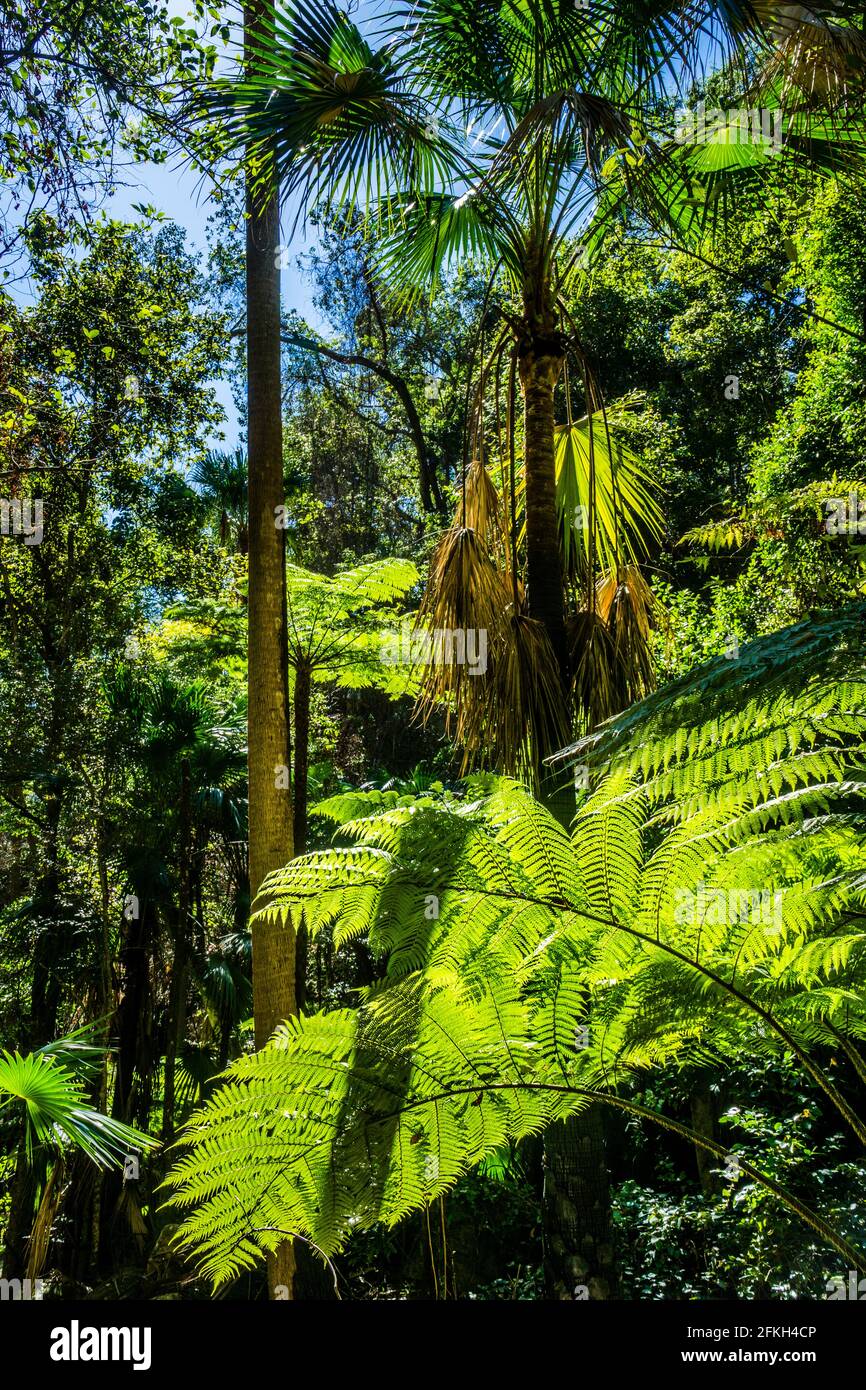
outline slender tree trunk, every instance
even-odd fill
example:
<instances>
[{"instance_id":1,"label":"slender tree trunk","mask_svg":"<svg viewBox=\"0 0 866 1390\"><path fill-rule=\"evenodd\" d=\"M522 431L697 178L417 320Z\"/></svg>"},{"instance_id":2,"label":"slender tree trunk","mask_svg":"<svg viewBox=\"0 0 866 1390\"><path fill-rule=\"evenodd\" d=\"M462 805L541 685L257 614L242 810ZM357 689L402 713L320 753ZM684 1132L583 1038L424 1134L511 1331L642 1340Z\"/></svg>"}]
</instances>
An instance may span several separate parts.
<instances>
[{"instance_id":1,"label":"slender tree trunk","mask_svg":"<svg viewBox=\"0 0 866 1390\"><path fill-rule=\"evenodd\" d=\"M293 775L294 829L294 845L296 854L306 853L308 822L308 786L311 674L309 668L302 663L296 667L294 702L294 760Z\"/></svg>"},{"instance_id":2,"label":"slender tree trunk","mask_svg":"<svg viewBox=\"0 0 866 1390\"><path fill-rule=\"evenodd\" d=\"M308 779L311 679L310 669L302 663L296 667L294 703L294 751L293 786L294 818L294 852L299 855L306 853L308 824ZM306 1006L309 943L307 927L303 922L298 929L296 943L296 999L298 1012Z\"/></svg>"},{"instance_id":3,"label":"slender tree trunk","mask_svg":"<svg viewBox=\"0 0 866 1390\"><path fill-rule=\"evenodd\" d=\"M14 1173L10 1191L10 1206L8 1220L4 1235L2 1273L4 1278L23 1277L27 1256L27 1243L35 1215L36 1182L26 1155L23 1139L18 1148Z\"/></svg>"},{"instance_id":4,"label":"slender tree trunk","mask_svg":"<svg viewBox=\"0 0 866 1390\"><path fill-rule=\"evenodd\" d=\"M78 1153L70 1158L68 1192L64 1200L68 1224L67 1237L56 1252L55 1264L78 1282L85 1283L93 1277L99 1252L104 1171L93 1164L85 1155ZM94 1020L100 1023L99 1038L106 1045L110 1042L111 1023L115 1010L112 963L110 917L110 897L105 816L105 784L98 791L94 786L95 842L96 870L100 896L99 947L99 971L93 1011ZM108 1057L106 1053L96 1078L86 1086L89 1103L104 1114L108 1110L110 1081Z\"/></svg>"},{"instance_id":5,"label":"slender tree trunk","mask_svg":"<svg viewBox=\"0 0 866 1390\"><path fill-rule=\"evenodd\" d=\"M565 597L556 503L554 444L554 391L564 363L565 347L543 292L527 297L526 334L519 353L519 370L524 399L527 601L530 616L544 625L559 666L565 709L570 708L570 667L565 625ZM601 1107L595 1105L546 1131L544 1147L544 1185L542 1211L545 1281L549 1299L608 1299L614 1283L608 1178ZM567 830L574 813L574 787L559 771L542 778L540 799ZM553 750L540 749L541 756Z\"/></svg>"},{"instance_id":6,"label":"slender tree trunk","mask_svg":"<svg viewBox=\"0 0 866 1390\"><path fill-rule=\"evenodd\" d=\"M544 625L559 667L564 709L570 706L570 676L565 623L564 582L556 505L554 447L554 393L564 359L564 347L556 335L531 338L518 359L524 399L527 602L530 617ZM567 828L574 814L574 785L559 771L542 775L541 799ZM540 758L556 750L541 747Z\"/></svg>"},{"instance_id":7,"label":"slender tree trunk","mask_svg":"<svg viewBox=\"0 0 866 1390\"><path fill-rule=\"evenodd\" d=\"M614 1291L615 1276L602 1107L595 1104L579 1114L550 1127L544 1136L544 1185L542 1211L545 1283L548 1298L562 1301L609 1299Z\"/></svg>"},{"instance_id":8,"label":"slender tree trunk","mask_svg":"<svg viewBox=\"0 0 866 1390\"><path fill-rule=\"evenodd\" d=\"M288 678L286 617L285 534L277 520L283 497L279 242L279 189L275 173L265 194L255 190L248 173L246 238L249 524L248 675L249 855L251 896L254 901L267 874L286 863L293 855L292 804L287 772L289 765ZM294 933L290 927L257 923L253 930L253 992L256 1047L264 1046L279 1022L296 1012ZM291 1297L295 1266L292 1242L284 1242L268 1263L270 1297ZM268 22L266 7L257 0L249 0L244 9L246 48Z\"/></svg>"},{"instance_id":9,"label":"slender tree trunk","mask_svg":"<svg viewBox=\"0 0 866 1390\"><path fill-rule=\"evenodd\" d=\"M564 350L557 338L531 339L520 354L519 368L524 400L527 599L530 616L544 624L557 659L564 684L569 680L564 609L564 584L555 495L554 432L554 390L563 366Z\"/></svg>"},{"instance_id":10,"label":"slender tree trunk","mask_svg":"<svg viewBox=\"0 0 866 1390\"><path fill-rule=\"evenodd\" d=\"M35 905L41 921L33 956L30 1017L26 1029L26 1043L29 1048L36 1048L53 1040L57 1034L57 1017L61 998L60 979L55 965L60 933L60 864L59 851L62 804L60 789L55 789L45 797L45 827L43 849L46 866L34 893ZM26 1270L27 1244L35 1217L40 1178L36 1169L27 1159L23 1142L19 1148L10 1194L10 1206L3 1268L5 1277L17 1277ZM55 669L52 674L52 710L48 746L52 750L60 748L61 706L59 679Z\"/></svg>"},{"instance_id":11,"label":"slender tree trunk","mask_svg":"<svg viewBox=\"0 0 866 1390\"><path fill-rule=\"evenodd\" d=\"M250 529L248 624L249 816L250 887L253 900L267 874L286 863L293 855L292 799L288 776L290 753L287 688L288 680L286 629L284 532L277 524L277 509L283 505L279 314L278 207L274 196L261 211L251 210L247 223L248 402ZM293 957L294 945L291 931L255 926L253 978L257 1046L264 1046L277 1024L294 1011Z\"/></svg>"},{"instance_id":12,"label":"slender tree trunk","mask_svg":"<svg viewBox=\"0 0 866 1390\"><path fill-rule=\"evenodd\" d=\"M175 1083L177 1056L182 1044L185 1023L187 979L192 916L191 873L192 834L191 819L191 784L189 759L184 758L182 762L179 816L179 842L178 847L179 887L167 1026L164 1084L162 1133L165 1141L170 1142L174 1135Z\"/></svg>"},{"instance_id":13,"label":"slender tree trunk","mask_svg":"<svg viewBox=\"0 0 866 1390\"><path fill-rule=\"evenodd\" d=\"M716 1105L709 1085L705 1083L697 1088L691 1096L691 1127L697 1133L710 1140L716 1139ZM701 1188L704 1195L709 1198L717 1194L722 1186L714 1170L718 1161L705 1149L695 1144L696 1161Z\"/></svg>"},{"instance_id":14,"label":"slender tree trunk","mask_svg":"<svg viewBox=\"0 0 866 1390\"><path fill-rule=\"evenodd\" d=\"M57 1036L57 1018L60 1001L60 980L54 964L61 945L60 906L60 863L59 852L62 803L60 790L55 790L46 796L46 826L44 839L45 869L34 894L35 907L41 919L39 932L34 949L31 994L31 1009L28 1032L28 1045L32 1047L42 1046Z\"/></svg>"},{"instance_id":15,"label":"slender tree trunk","mask_svg":"<svg viewBox=\"0 0 866 1390\"><path fill-rule=\"evenodd\" d=\"M151 964L158 926L154 904L144 898L129 909L130 917L124 919L119 960L120 995L116 1016L118 1047L113 1114L128 1123L140 1122L146 1129L150 1110L151 1080L154 1066L153 1045L153 997L151 981Z\"/></svg>"}]
</instances>

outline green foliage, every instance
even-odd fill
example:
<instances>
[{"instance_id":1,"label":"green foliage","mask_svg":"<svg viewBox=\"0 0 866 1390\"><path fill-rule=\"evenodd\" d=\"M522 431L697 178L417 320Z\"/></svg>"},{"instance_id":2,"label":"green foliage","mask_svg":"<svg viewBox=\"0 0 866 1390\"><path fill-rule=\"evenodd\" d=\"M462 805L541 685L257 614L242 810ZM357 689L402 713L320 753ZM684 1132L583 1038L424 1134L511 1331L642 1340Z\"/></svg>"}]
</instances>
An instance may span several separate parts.
<instances>
[{"instance_id":1,"label":"green foliage","mask_svg":"<svg viewBox=\"0 0 866 1390\"><path fill-rule=\"evenodd\" d=\"M638 1152L632 1151L632 1173L612 1196L624 1295L634 1298L823 1299L840 1271L839 1255L814 1239L814 1234L792 1213L781 1208L771 1192L737 1172L736 1159L744 1154L815 1208L820 1208L834 1225L861 1247L866 1236L859 1194L865 1171L814 1095L790 1066L744 1057L722 1077L712 1079L711 1088L721 1109L720 1126L730 1146L728 1158L713 1167L713 1191L696 1193L668 1154L649 1177L645 1165L646 1137L634 1132ZM672 1078L658 1078L661 1095L671 1091Z\"/></svg>"},{"instance_id":2,"label":"green foliage","mask_svg":"<svg viewBox=\"0 0 866 1390\"><path fill-rule=\"evenodd\" d=\"M64 1039L57 1043L26 1055L7 1052L0 1053L0 1094L8 1098L0 1103L0 1108L17 1103L23 1107L25 1151L31 1161L37 1145L47 1145L55 1149L76 1148L100 1167L122 1166L124 1156L131 1152L155 1147L157 1141L88 1105L83 1082L64 1063Z\"/></svg>"},{"instance_id":3,"label":"green foliage","mask_svg":"<svg viewBox=\"0 0 866 1390\"><path fill-rule=\"evenodd\" d=\"M689 1136L690 1131L630 1095L629 1079L657 1067L728 1066L746 1044L760 1056L794 1059L863 1143L866 1129L821 1061L821 1047L840 1045L859 1074L866 1019L863 1003L863 734L866 697L862 613L859 609L753 643L736 663L717 662L633 708L570 752L608 770L581 806L571 837L515 783L471 778L463 803L383 806L378 794L346 808L351 845L308 856L271 875L263 918L363 934L384 961L383 981L366 991L360 1008L288 1021L265 1051L236 1063L208 1105L192 1121L171 1178L173 1206L189 1208L179 1238L216 1282L224 1282L276 1244L281 1231L299 1231L329 1253L358 1225L394 1221L446 1191L466 1168L596 1098ZM775 1179L744 1160L742 1169L852 1261L863 1257Z\"/></svg>"},{"instance_id":4,"label":"green foliage","mask_svg":"<svg viewBox=\"0 0 866 1390\"><path fill-rule=\"evenodd\" d=\"M318 575L293 564L287 565L289 650L290 665L307 667L315 680L355 689L373 686L397 694L406 693L407 670L397 671L382 661L382 648L389 635L389 626L400 622L400 605L419 580L418 568L409 560L393 559L373 561L342 569L332 576Z\"/></svg>"},{"instance_id":5,"label":"green foliage","mask_svg":"<svg viewBox=\"0 0 866 1390\"><path fill-rule=\"evenodd\" d=\"M653 483L642 464L615 429L616 419L600 413L556 428L554 434L557 508L563 530L563 562L570 569L573 553L584 554L589 543L590 516L593 528L592 540L603 572L613 571L622 559L637 562L648 558L653 544L659 541L664 533L664 520Z\"/></svg>"},{"instance_id":6,"label":"green foliage","mask_svg":"<svg viewBox=\"0 0 866 1390\"><path fill-rule=\"evenodd\" d=\"M472 258L503 267L517 294L522 294L540 261L551 270L563 256L562 280L575 270L575 259L562 254L567 240L594 216L588 243L592 252L613 220L637 207L643 220L690 238L731 222L744 205L755 208L779 164L788 176L807 166L826 172L860 165L863 138L858 121L837 117L805 66L785 47L770 61L770 22L736 4L723 10L709 3L687 21L665 13L635 27L606 3L592 9L536 3L491 7L482 20L471 0L433 0L393 6L361 28L336 5L293 0L288 6L267 9L253 58L236 77L220 78L203 97L204 109L219 116L255 175L264 180L273 158L288 195L337 224L361 215L377 242L377 257L387 289L411 301L438 282L450 265ZM709 137L675 128L673 100L691 98L702 38L711 31L730 106L743 106L742 74L747 48L754 67L749 87L766 105L784 108L788 124L778 149L763 138L736 140L722 127ZM845 66L842 40L825 33L825 60Z\"/></svg>"},{"instance_id":7,"label":"green foliage","mask_svg":"<svg viewBox=\"0 0 866 1390\"><path fill-rule=\"evenodd\" d=\"M26 5L4 0L0 7L0 165L5 190L0 208L0 258L4 280L23 251L38 261L54 253L57 241L75 224L86 231L105 193L115 189L120 168L135 161L165 162L176 139L204 151L206 136L199 139L188 128L178 93L183 85L205 79L213 70L218 48L210 39L229 36L218 9L204 0L195 0L184 20L159 0L39 0Z\"/></svg>"}]
</instances>

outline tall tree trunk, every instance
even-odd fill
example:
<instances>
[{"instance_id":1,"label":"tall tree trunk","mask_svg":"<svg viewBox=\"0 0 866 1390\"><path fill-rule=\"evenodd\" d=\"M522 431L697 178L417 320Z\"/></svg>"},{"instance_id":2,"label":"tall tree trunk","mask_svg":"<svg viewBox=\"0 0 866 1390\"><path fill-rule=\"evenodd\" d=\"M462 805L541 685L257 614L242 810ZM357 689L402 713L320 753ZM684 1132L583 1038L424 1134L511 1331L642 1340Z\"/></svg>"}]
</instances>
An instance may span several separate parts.
<instances>
[{"instance_id":1,"label":"tall tree trunk","mask_svg":"<svg viewBox=\"0 0 866 1390\"><path fill-rule=\"evenodd\" d=\"M35 889L34 904L40 920L33 957L30 1016L26 1026L26 1046L34 1049L53 1040L57 1034L61 988L56 963L62 929L60 925L60 828L62 808L61 791L56 787L45 795L45 829L43 839L44 871ZM19 1147L10 1194L10 1210L5 1239L3 1277L18 1277L26 1270L27 1246L35 1216L41 1176L35 1166L28 1162L23 1141ZM62 701L57 667L52 665L52 710L47 747L59 751Z\"/></svg>"},{"instance_id":2,"label":"tall tree trunk","mask_svg":"<svg viewBox=\"0 0 866 1390\"><path fill-rule=\"evenodd\" d=\"M294 701L294 750L293 785L294 819L294 845L296 854L306 853L308 822L307 814L308 798L309 735L310 721L311 677L310 669L302 663L296 667Z\"/></svg>"},{"instance_id":3,"label":"tall tree trunk","mask_svg":"<svg viewBox=\"0 0 866 1390\"><path fill-rule=\"evenodd\" d=\"M128 1123L138 1123L147 1128L149 1116L154 1065L153 1044L153 1000L151 965L158 927L155 905L147 898L133 898L122 927L119 959L120 993L115 1024L118 1046L113 1114Z\"/></svg>"},{"instance_id":4,"label":"tall tree trunk","mask_svg":"<svg viewBox=\"0 0 866 1390\"><path fill-rule=\"evenodd\" d=\"M192 905L191 880L192 830L191 817L191 777L189 759L183 758L181 766L181 784L179 806L178 864L179 872L178 903L175 925L167 1030L165 1061L162 1131L164 1141L170 1142L174 1135L175 1085L177 1055L182 1045L185 1022L187 977L190 948Z\"/></svg>"},{"instance_id":5,"label":"tall tree trunk","mask_svg":"<svg viewBox=\"0 0 866 1390\"><path fill-rule=\"evenodd\" d=\"M518 358L524 401L527 599L529 615L544 626L559 667L564 709L570 707L570 676L565 623L564 582L555 493L554 430L554 393L564 360L564 345L558 335L550 332L544 337L531 333ZM541 799L567 828L574 813L574 789L570 779L564 779L561 771L542 775ZM539 748L539 760L555 749Z\"/></svg>"},{"instance_id":6,"label":"tall tree trunk","mask_svg":"<svg viewBox=\"0 0 866 1390\"><path fill-rule=\"evenodd\" d=\"M527 297L525 338L520 348L518 363L524 400L527 599L530 616L544 625L559 667L565 709L570 707L570 667L565 625L564 585L555 492L554 428L554 392L564 363L565 347L543 290ZM548 1129L545 1136L542 1217L546 1290L550 1299L608 1299L614 1286L609 1191L601 1106L594 1106ZM558 772L542 777L541 800L566 829L574 815L574 787Z\"/></svg>"},{"instance_id":7,"label":"tall tree trunk","mask_svg":"<svg viewBox=\"0 0 866 1390\"><path fill-rule=\"evenodd\" d=\"M160 926L156 905L142 893L135 894L124 909L118 965L119 982L118 1001L112 1031L117 1040L116 1068L112 1112L113 1116L147 1131L153 1102L153 1082L157 1060L154 1035L153 959ZM123 1175L112 1168L103 1173L100 1199L98 1255L98 1268L107 1273L135 1257L134 1242L126 1222L118 1219L118 1205L123 1189ZM131 886L141 891L141 884L134 880Z\"/></svg>"},{"instance_id":8,"label":"tall tree trunk","mask_svg":"<svg viewBox=\"0 0 866 1390\"><path fill-rule=\"evenodd\" d=\"M53 1040L57 1035L61 987L55 960L62 949L65 927L61 926L60 883L60 827L62 808L62 795L58 787L44 796L45 808L44 857L46 866L34 893L34 907L40 919L38 936L34 948L31 993L31 1007L27 1040L29 1047L34 1048Z\"/></svg>"},{"instance_id":9,"label":"tall tree trunk","mask_svg":"<svg viewBox=\"0 0 866 1390\"><path fill-rule=\"evenodd\" d=\"M564 346L558 337L540 338L533 334L523 346L519 356L519 371L524 400L527 599L530 616L544 624L558 662L563 683L567 685L568 671L564 608L564 583L555 496L554 430L554 391L564 362Z\"/></svg>"},{"instance_id":10,"label":"tall tree trunk","mask_svg":"<svg viewBox=\"0 0 866 1390\"><path fill-rule=\"evenodd\" d=\"M267 874L293 857L293 837L291 793L287 775L278 772L289 767L288 676L286 611L285 532L278 524L278 510L283 504L279 240L279 187L274 171L264 193L254 188L251 173L247 177L246 264L249 521L248 680L249 853L251 897L254 901ZM256 1047L264 1046L279 1022L296 1012L294 933L290 927L257 923L253 930L253 996ZM295 1265L292 1243L284 1242L269 1262L269 1288L272 1297L291 1297ZM248 54L255 37L268 24L268 8L258 0L249 0L244 9L245 39Z\"/></svg>"},{"instance_id":11,"label":"tall tree trunk","mask_svg":"<svg viewBox=\"0 0 866 1390\"><path fill-rule=\"evenodd\" d=\"M614 1289L614 1266L602 1107L597 1104L546 1130L544 1148L544 1186L542 1210L545 1284L548 1298L560 1301L610 1299Z\"/></svg>"},{"instance_id":12,"label":"tall tree trunk","mask_svg":"<svg viewBox=\"0 0 866 1390\"><path fill-rule=\"evenodd\" d=\"M307 817L311 676L309 667L300 662L295 671L294 713L294 766L293 770L294 836L295 853L299 855L306 853L308 821ZM305 1008L309 944L307 927L303 922L297 931L296 950L296 1002L299 1011Z\"/></svg>"},{"instance_id":13,"label":"tall tree trunk","mask_svg":"<svg viewBox=\"0 0 866 1390\"><path fill-rule=\"evenodd\" d=\"M4 1233L3 1248L2 1277L7 1278L22 1277L26 1268L27 1244L34 1220L37 1183L26 1154L25 1145L23 1139L18 1148L15 1168L10 1190L10 1207L7 1225Z\"/></svg>"},{"instance_id":14,"label":"tall tree trunk","mask_svg":"<svg viewBox=\"0 0 866 1390\"><path fill-rule=\"evenodd\" d=\"M716 1128L717 1106L708 1082L704 1082L696 1087L691 1097L691 1127L695 1132L712 1141L716 1139ZM722 1184L715 1170L718 1161L705 1149L695 1144L696 1163L702 1192L708 1198L715 1196L721 1189Z\"/></svg>"}]
</instances>

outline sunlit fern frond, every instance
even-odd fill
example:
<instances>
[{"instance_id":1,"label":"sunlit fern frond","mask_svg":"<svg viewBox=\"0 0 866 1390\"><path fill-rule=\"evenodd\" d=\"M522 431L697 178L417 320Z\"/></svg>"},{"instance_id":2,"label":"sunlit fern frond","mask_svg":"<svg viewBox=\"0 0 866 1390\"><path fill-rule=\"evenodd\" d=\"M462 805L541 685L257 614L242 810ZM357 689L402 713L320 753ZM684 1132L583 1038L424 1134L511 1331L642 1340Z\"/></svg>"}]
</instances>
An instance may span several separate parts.
<instances>
[{"instance_id":1,"label":"sunlit fern frond","mask_svg":"<svg viewBox=\"0 0 866 1390\"><path fill-rule=\"evenodd\" d=\"M488 1153L596 1099L695 1139L666 1114L636 1104L635 1085L655 1068L710 1067L724 1073L744 1052L791 1064L864 1145L866 1124L852 1107L840 1074L825 1065L829 1046L852 1075L866 1075L861 1049L866 1033L866 868L863 627L860 613L821 618L746 648L740 669L705 668L659 692L567 754L589 758L595 788L580 806L572 837L516 783L478 775L468 780L465 801L391 804L348 822L354 842L289 864L269 880L269 911L280 917L302 911L319 923L350 920L382 960L382 978L364 993L359 1009L292 1021L268 1049L233 1065L220 1088L189 1124L170 1183L173 1208L183 1214L178 1241L217 1284L258 1262L287 1230L303 1235L331 1253L359 1226L392 1222L432 1201ZM750 1173L858 1269L866 1256L766 1173ZM790 665L792 650L803 663L804 684Z\"/></svg>"}]
</instances>

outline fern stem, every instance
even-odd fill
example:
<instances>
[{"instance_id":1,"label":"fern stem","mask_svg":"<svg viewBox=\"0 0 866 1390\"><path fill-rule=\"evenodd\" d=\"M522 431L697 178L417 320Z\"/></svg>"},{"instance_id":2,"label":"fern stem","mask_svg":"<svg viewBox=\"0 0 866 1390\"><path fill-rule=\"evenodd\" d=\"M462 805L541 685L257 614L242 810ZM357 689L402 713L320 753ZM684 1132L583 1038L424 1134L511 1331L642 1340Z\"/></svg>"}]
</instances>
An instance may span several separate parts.
<instances>
[{"instance_id":1,"label":"fern stem","mask_svg":"<svg viewBox=\"0 0 866 1390\"><path fill-rule=\"evenodd\" d=\"M669 954L702 974L760 1017L785 1042L806 1072L822 1090L862 1143L866 1147L866 1124L847 1102L829 1078L774 1015L756 1000L706 966L692 959L683 952L656 938L620 923L615 925L621 930Z\"/></svg>"},{"instance_id":2,"label":"fern stem","mask_svg":"<svg viewBox=\"0 0 866 1390\"><path fill-rule=\"evenodd\" d=\"M700 973L761 1018L782 1040L791 1051L806 1072L825 1094L864 1146L866 1146L866 1124L848 1103L825 1073L810 1057L784 1026L768 1009L717 973L668 943L612 918L607 918L561 901L555 902L541 900L529 895L485 889L485 893L490 896L528 902L555 911L566 911L612 929L621 931L660 950ZM440 885L440 890L448 888L448 883Z\"/></svg>"},{"instance_id":3,"label":"fern stem","mask_svg":"<svg viewBox=\"0 0 866 1390\"><path fill-rule=\"evenodd\" d=\"M482 1082L474 1085L445 1090L438 1096L427 1095L415 1101L408 1101L397 1111L378 1116L374 1124L389 1123L415 1108L465 1095L475 1096L485 1092L508 1091L551 1092L561 1095L583 1096L592 1103L600 1102L653 1122L721 1158L730 1158L730 1150L681 1123L639 1104L611 1094L587 1088L541 1082ZM771 1177L737 1155L737 1160L742 1171L773 1194L859 1271L866 1274L866 1252L858 1250L808 1206Z\"/></svg>"},{"instance_id":4,"label":"fern stem","mask_svg":"<svg viewBox=\"0 0 866 1390\"><path fill-rule=\"evenodd\" d=\"M833 1034L842 1050L848 1058L861 1082L866 1085L866 1060L856 1047L835 1028L828 1024L829 1031Z\"/></svg>"},{"instance_id":5,"label":"fern stem","mask_svg":"<svg viewBox=\"0 0 866 1390\"><path fill-rule=\"evenodd\" d=\"M851 1261L858 1270L866 1272L866 1252L860 1252L816 1213L773 1179L736 1154L740 1169L750 1177L771 1192L842 1255ZM731 1154L723 1146L687 1126L631 1101L608 1095L598 1095L596 1098L638 1117L650 1120L720 1158L728 1158Z\"/></svg>"}]
</instances>

